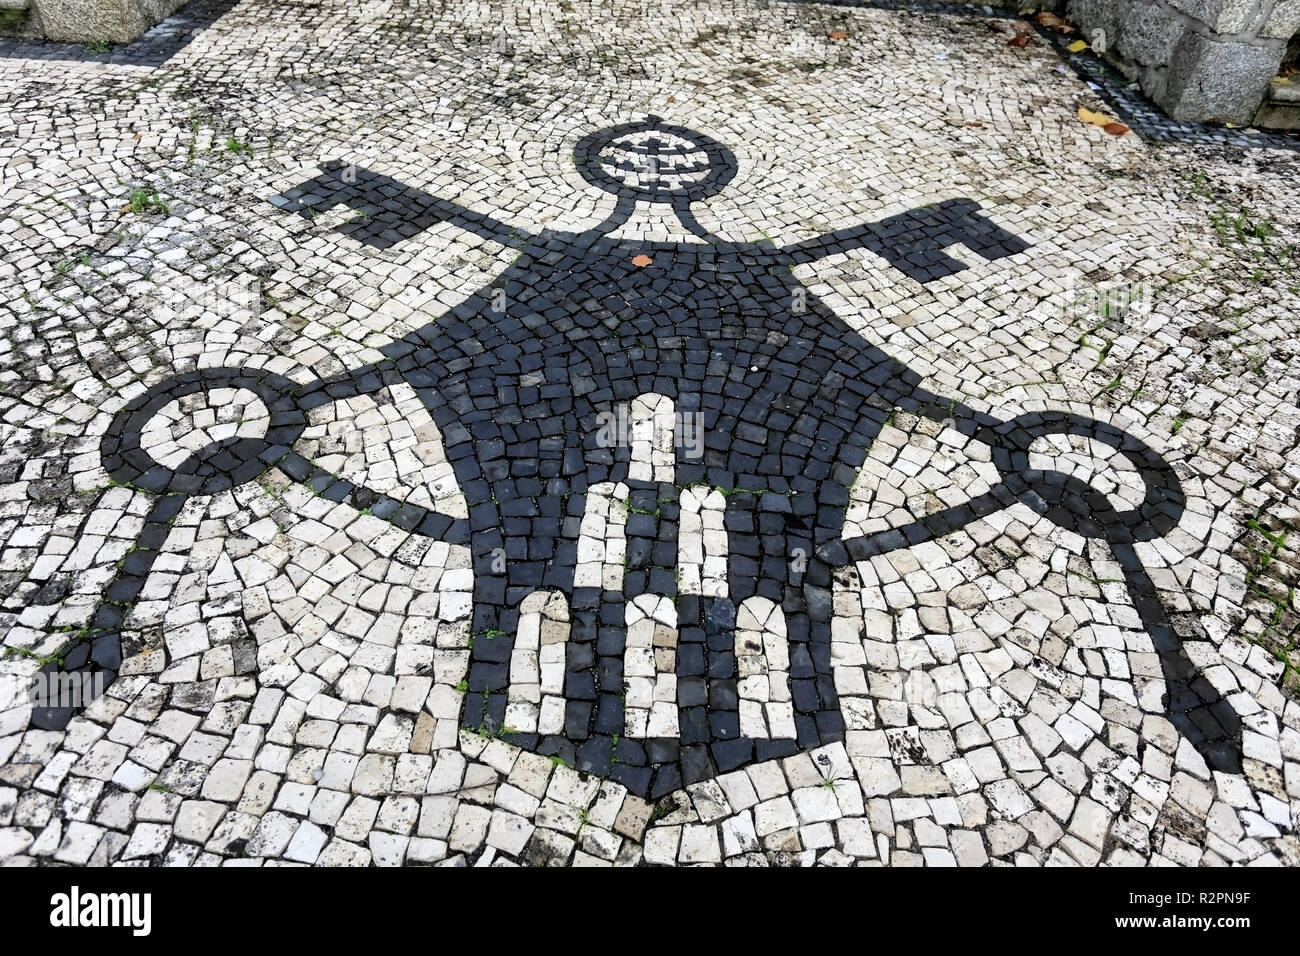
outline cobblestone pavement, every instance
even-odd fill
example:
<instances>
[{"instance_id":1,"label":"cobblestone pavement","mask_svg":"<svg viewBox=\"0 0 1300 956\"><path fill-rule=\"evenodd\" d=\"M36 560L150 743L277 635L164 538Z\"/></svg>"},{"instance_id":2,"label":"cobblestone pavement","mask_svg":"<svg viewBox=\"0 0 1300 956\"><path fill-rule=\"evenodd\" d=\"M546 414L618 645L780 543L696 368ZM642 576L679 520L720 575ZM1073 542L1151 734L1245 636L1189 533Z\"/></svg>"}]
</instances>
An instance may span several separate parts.
<instances>
[{"instance_id":1,"label":"cobblestone pavement","mask_svg":"<svg viewBox=\"0 0 1300 956\"><path fill-rule=\"evenodd\" d=\"M177 42L76 60L0 57L4 291L0 338L0 667L0 857L12 863L162 865L986 865L1300 865L1300 749L1293 528L1300 510L1297 163L1286 149L1161 144L1079 122L1078 107L1106 108L1040 35L1017 47L1008 17L773 3L242 3Z\"/></svg>"}]
</instances>

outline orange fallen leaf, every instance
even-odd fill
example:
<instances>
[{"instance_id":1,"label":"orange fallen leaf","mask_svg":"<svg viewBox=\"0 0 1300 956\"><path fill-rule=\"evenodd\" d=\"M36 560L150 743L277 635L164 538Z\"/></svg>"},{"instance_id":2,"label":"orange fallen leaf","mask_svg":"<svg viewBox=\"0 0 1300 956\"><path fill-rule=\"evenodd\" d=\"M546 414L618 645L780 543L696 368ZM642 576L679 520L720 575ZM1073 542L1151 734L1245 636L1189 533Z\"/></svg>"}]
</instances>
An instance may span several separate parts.
<instances>
[{"instance_id":1,"label":"orange fallen leaf","mask_svg":"<svg viewBox=\"0 0 1300 956\"><path fill-rule=\"evenodd\" d=\"M639 254L631 259L633 264L639 268L643 268L653 264L653 260L648 256L644 254Z\"/></svg>"},{"instance_id":2,"label":"orange fallen leaf","mask_svg":"<svg viewBox=\"0 0 1300 956\"><path fill-rule=\"evenodd\" d=\"M1130 128L1124 124L1117 121L1109 123L1102 127L1106 133L1116 136L1121 136L1126 134Z\"/></svg>"},{"instance_id":3,"label":"orange fallen leaf","mask_svg":"<svg viewBox=\"0 0 1300 956\"><path fill-rule=\"evenodd\" d=\"M847 39L848 35L845 31L836 29L831 31L827 34L828 38L834 41L839 41Z\"/></svg>"},{"instance_id":4,"label":"orange fallen leaf","mask_svg":"<svg viewBox=\"0 0 1300 956\"><path fill-rule=\"evenodd\" d=\"M676 100L675 96L669 95L666 101L669 103L674 103L677 101Z\"/></svg>"},{"instance_id":5,"label":"orange fallen leaf","mask_svg":"<svg viewBox=\"0 0 1300 956\"><path fill-rule=\"evenodd\" d=\"M1025 33L1018 33L1007 41L1007 45L1013 47L1023 47L1027 45L1029 41L1029 35Z\"/></svg>"}]
</instances>

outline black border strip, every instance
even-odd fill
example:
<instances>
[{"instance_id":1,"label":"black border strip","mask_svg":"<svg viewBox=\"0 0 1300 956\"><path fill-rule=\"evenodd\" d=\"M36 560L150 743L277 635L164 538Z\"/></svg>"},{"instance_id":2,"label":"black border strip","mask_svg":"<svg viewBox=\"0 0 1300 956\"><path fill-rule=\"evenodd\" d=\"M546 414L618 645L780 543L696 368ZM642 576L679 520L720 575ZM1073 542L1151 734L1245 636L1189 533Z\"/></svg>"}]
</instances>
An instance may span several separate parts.
<instances>
[{"instance_id":1,"label":"black border strip","mask_svg":"<svg viewBox=\"0 0 1300 956\"><path fill-rule=\"evenodd\" d=\"M160 67L186 46L200 33L236 6L239 0L190 0L183 7L154 26L133 42L113 46L105 53L92 52L86 44L24 37L0 37L0 58L86 62L152 68Z\"/></svg>"}]
</instances>

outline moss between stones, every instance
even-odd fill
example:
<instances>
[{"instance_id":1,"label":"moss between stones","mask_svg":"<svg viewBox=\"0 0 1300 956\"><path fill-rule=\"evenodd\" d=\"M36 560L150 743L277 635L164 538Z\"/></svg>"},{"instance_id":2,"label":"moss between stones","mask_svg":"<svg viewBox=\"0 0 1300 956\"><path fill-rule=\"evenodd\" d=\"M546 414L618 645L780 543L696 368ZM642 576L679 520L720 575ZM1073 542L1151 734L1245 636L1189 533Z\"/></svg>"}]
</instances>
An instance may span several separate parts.
<instances>
[{"instance_id":1,"label":"moss between stones","mask_svg":"<svg viewBox=\"0 0 1300 956\"><path fill-rule=\"evenodd\" d=\"M0 36L25 36L34 35L35 31L29 23L32 19L30 7L26 9L0 9Z\"/></svg>"}]
</instances>

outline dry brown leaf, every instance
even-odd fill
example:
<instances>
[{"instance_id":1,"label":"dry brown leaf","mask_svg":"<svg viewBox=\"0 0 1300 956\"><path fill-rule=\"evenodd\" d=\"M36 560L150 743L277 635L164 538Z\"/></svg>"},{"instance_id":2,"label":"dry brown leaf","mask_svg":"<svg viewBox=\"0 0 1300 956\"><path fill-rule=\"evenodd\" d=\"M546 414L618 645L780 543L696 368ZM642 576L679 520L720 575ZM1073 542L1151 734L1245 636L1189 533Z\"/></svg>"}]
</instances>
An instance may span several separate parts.
<instances>
[{"instance_id":1,"label":"dry brown leaf","mask_svg":"<svg viewBox=\"0 0 1300 956\"><path fill-rule=\"evenodd\" d=\"M964 126L972 128L982 128L983 126L982 122L978 121L965 121Z\"/></svg>"},{"instance_id":2,"label":"dry brown leaf","mask_svg":"<svg viewBox=\"0 0 1300 956\"><path fill-rule=\"evenodd\" d=\"M676 103L676 97L672 95L669 95L666 101L669 103Z\"/></svg>"},{"instance_id":3,"label":"dry brown leaf","mask_svg":"<svg viewBox=\"0 0 1300 956\"><path fill-rule=\"evenodd\" d=\"M1007 41L1007 45L1013 47L1023 47L1027 45L1029 41L1029 35L1025 33L1018 33Z\"/></svg>"},{"instance_id":4,"label":"dry brown leaf","mask_svg":"<svg viewBox=\"0 0 1300 956\"><path fill-rule=\"evenodd\" d=\"M1107 124L1103 126L1103 130L1107 133L1116 136L1123 136L1131 129L1126 125L1120 122L1116 121Z\"/></svg>"},{"instance_id":5,"label":"dry brown leaf","mask_svg":"<svg viewBox=\"0 0 1300 956\"><path fill-rule=\"evenodd\" d=\"M1071 34L1075 32L1075 28L1065 20L1056 14L1046 11L1038 13L1035 18L1038 23L1050 29L1063 34Z\"/></svg>"},{"instance_id":6,"label":"dry brown leaf","mask_svg":"<svg viewBox=\"0 0 1300 956\"><path fill-rule=\"evenodd\" d=\"M643 268L653 264L653 260L648 256L644 254L639 254L631 259L633 264L639 268Z\"/></svg>"},{"instance_id":7,"label":"dry brown leaf","mask_svg":"<svg viewBox=\"0 0 1300 956\"><path fill-rule=\"evenodd\" d=\"M841 41L847 39L848 35L845 31L836 29L831 31L827 34L829 39L836 41Z\"/></svg>"}]
</instances>

